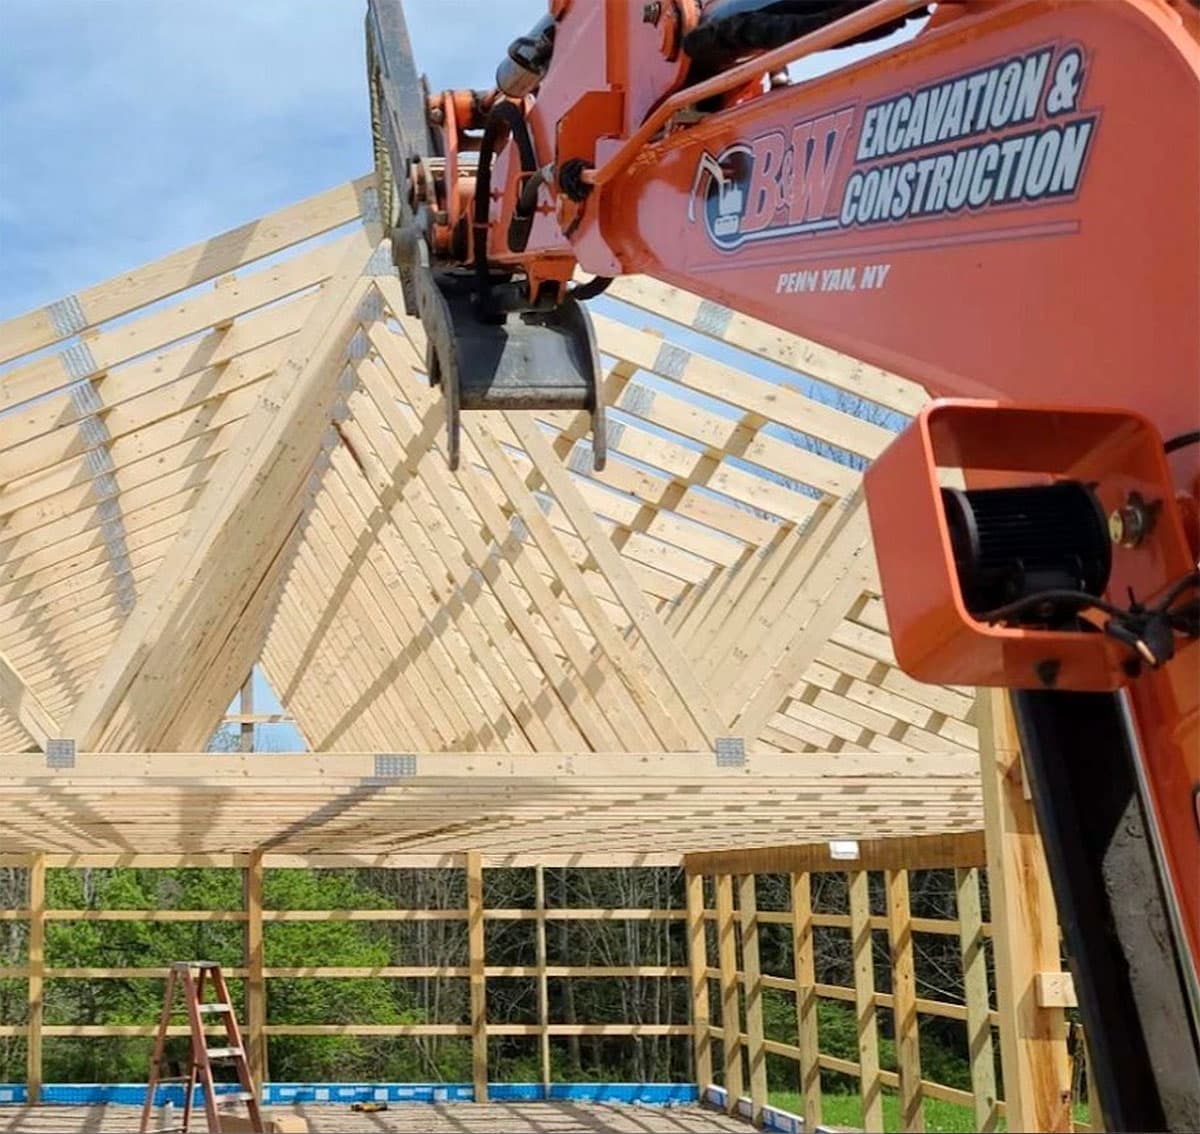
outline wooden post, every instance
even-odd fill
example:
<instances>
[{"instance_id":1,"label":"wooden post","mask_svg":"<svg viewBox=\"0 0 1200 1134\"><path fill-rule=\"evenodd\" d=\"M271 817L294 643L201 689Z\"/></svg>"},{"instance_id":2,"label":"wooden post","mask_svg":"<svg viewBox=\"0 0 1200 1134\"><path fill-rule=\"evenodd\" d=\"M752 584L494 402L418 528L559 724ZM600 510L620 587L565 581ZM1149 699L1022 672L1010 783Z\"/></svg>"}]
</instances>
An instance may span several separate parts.
<instances>
[{"instance_id":1,"label":"wooden post","mask_svg":"<svg viewBox=\"0 0 1200 1134\"><path fill-rule=\"evenodd\" d=\"M977 868L956 870L957 905L967 1018L968 1045L977 1129L983 1134L996 1130L999 1118L989 1000L985 942L982 923L979 872Z\"/></svg>"},{"instance_id":2,"label":"wooden post","mask_svg":"<svg viewBox=\"0 0 1200 1134\"><path fill-rule=\"evenodd\" d=\"M865 870L849 873L850 914L855 993L856 1015L864 1130L872 1134L883 1131L882 1086L880 1074L878 1036L872 951L872 933L869 897L869 875Z\"/></svg>"},{"instance_id":3,"label":"wooden post","mask_svg":"<svg viewBox=\"0 0 1200 1134\"><path fill-rule=\"evenodd\" d=\"M793 974L796 986L796 1010L799 1053L799 1087L803 1099L805 1130L812 1131L822 1124L822 1102L819 1057L818 1002L815 986L815 951L811 899L811 876L807 873L792 873L790 877L793 944Z\"/></svg>"},{"instance_id":4,"label":"wooden post","mask_svg":"<svg viewBox=\"0 0 1200 1134\"><path fill-rule=\"evenodd\" d=\"M705 1091L713 1082L710 1026L711 1016L707 970L708 964L706 922L704 916L704 875L688 873L686 877L686 893L691 1016L693 1029L694 1071L698 1091L702 1100Z\"/></svg>"},{"instance_id":5,"label":"wooden post","mask_svg":"<svg viewBox=\"0 0 1200 1134\"><path fill-rule=\"evenodd\" d=\"M744 1087L741 1045L741 1033L735 923L731 874L721 874L714 878L715 889L722 1012L722 1043L727 1112L735 1115Z\"/></svg>"},{"instance_id":6,"label":"wooden post","mask_svg":"<svg viewBox=\"0 0 1200 1134\"><path fill-rule=\"evenodd\" d=\"M895 1035L900 1091L900 1123L902 1131L921 1132L925 1130L919 1037L919 1025L916 1006L915 970L908 877L907 870L886 871L887 909Z\"/></svg>"},{"instance_id":7,"label":"wooden post","mask_svg":"<svg viewBox=\"0 0 1200 1134\"><path fill-rule=\"evenodd\" d=\"M474 1101L480 1103L488 1102L488 1049L486 1015L485 946L483 887L481 855L475 850L466 854L467 905L468 911L468 943Z\"/></svg>"},{"instance_id":8,"label":"wooden post","mask_svg":"<svg viewBox=\"0 0 1200 1134\"><path fill-rule=\"evenodd\" d=\"M28 964L27 1087L27 1097L30 1105L40 1104L42 1085L44 997L46 882L45 854L35 854L30 858L28 882L30 917L28 947Z\"/></svg>"},{"instance_id":9,"label":"wooden post","mask_svg":"<svg viewBox=\"0 0 1200 1134\"><path fill-rule=\"evenodd\" d=\"M1036 974L1061 970L1059 922L1032 803L1024 795L1018 737L1005 692L997 690L980 691L978 719L991 916L1007 1122L1010 1129L1033 1131L1070 1131L1072 1127L1070 1074L1066 1048L1066 1019L1063 1007L1040 1007L1036 999Z\"/></svg>"},{"instance_id":10,"label":"wooden post","mask_svg":"<svg viewBox=\"0 0 1200 1134\"><path fill-rule=\"evenodd\" d=\"M535 868L535 906L537 915L536 928L536 955L540 1064L544 1099L549 1099L551 1082L551 1065L548 1027L549 1017L548 983L546 974L547 950L544 866L538 864Z\"/></svg>"},{"instance_id":11,"label":"wooden post","mask_svg":"<svg viewBox=\"0 0 1200 1134\"><path fill-rule=\"evenodd\" d=\"M755 1125L761 1125L764 1106L768 1103L767 1074L765 1058L761 970L759 944L759 923L757 909L755 875L748 874L741 876L739 883L739 907L741 928L750 1086L751 1120Z\"/></svg>"},{"instance_id":12,"label":"wooden post","mask_svg":"<svg viewBox=\"0 0 1200 1134\"><path fill-rule=\"evenodd\" d=\"M266 990L264 974L263 903L264 874L261 850L250 854L243 876L244 905L247 916L244 937L244 953L247 972L245 986L246 1020L248 1043L247 1051L249 1068L256 1092L260 1099L264 1084L268 1079L267 1040L265 1030L267 1015Z\"/></svg>"},{"instance_id":13,"label":"wooden post","mask_svg":"<svg viewBox=\"0 0 1200 1134\"><path fill-rule=\"evenodd\" d=\"M240 712L244 718L254 714L254 707L253 682L254 672L252 668L241 688L240 697ZM244 753L250 753L254 751L255 725L251 722L244 720L240 726L240 751Z\"/></svg>"}]
</instances>

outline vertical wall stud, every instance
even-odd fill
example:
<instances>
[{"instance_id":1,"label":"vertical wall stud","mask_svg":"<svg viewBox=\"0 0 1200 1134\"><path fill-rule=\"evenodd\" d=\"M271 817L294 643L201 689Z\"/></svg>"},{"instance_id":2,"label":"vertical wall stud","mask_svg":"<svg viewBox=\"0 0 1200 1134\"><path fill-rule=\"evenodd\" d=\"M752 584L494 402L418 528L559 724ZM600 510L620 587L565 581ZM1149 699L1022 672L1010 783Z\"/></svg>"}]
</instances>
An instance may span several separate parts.
<instances>
[{"instance_id":1,"label":"vertical wall stud","mask_svg":"<svg viewBox=\"0 0 1200 1134\"><path fill-rule=\"evenodd\" d=\"M741 1041L741 1034L736 939L731 875L723 874L715 876L715 884L720 979L722 1006L722 1042L727 1112L735 1114L744 1088Z\"/></svg>"},{"instance_id":2,"label":"vertical wall stud","mask_svg":"<svg viewBox=\"0 0 1200 1134\"><path fill-rule=\"evenodd\" d=\"M996 1130L999 1118L995 1073L994 1052L990 1012L985 944L982 920L979 869L956 869L957 912L959 927L967 1020L968 1044L976 1126L984 1134Z\"/></svg>"},{"instance_id":3,"label":"vertical wall stud","mask_svg":"<svg viewBox=\"0 0 1200 1134\"><path fill-rule=\"evenodd\" d=\"M1061 970L1060 934L1056 907L1032 803L1025 797L1018 739L1007 696L1002 690L984 690L979 693L978 719L992 931L1007 1123L1012 1130L1067 1131L1073 1128L1070 1074L1066 1046L1066 1016L1063 1007L1039 1007L1034 986L1037 973Z\"/></svg>"},{"instance_id":4,"label":"vertical wall stud","mask_svg":"<svg viewBox=\"0 0 1200 1134\"><path fill-rule=\"evenodd\" d=\"M44 994L46 885L45 854L31 855L28 878L30 920L28 944L28 972L27 1091L28 1102L32 1105L40 1104L42 1086Z\"/></svg>"},{"instance_id":5,"label":"vertical wall stud","mask_svg":"<svg viewBox=\"0 0 1200 1134\"><path fill-rule=\"evenodd\" d=\"M763 995L759 943L759 922L757 908L755 875L742 875L739 881L739 908L742 940L747 1046L749 1069L751 1108L751 1120L756 1126L762 1123L763 1107L768 1103L767 1072L765 1059L763 1011Z\"/></svg>"},{"instance_id":6,"label":"vertical wall stud","mask_svg":"<svg viewBox=\"0 0 1200 1134\"><path fill-rule=\"evenodd\" d=\"M263 898L264 873L261 850L250 853L243 877L244 903L247 916L244 939L244 952L246 967L245 996L248 1045L248 1060L251 1076L260 1098L264 1083L268 1080L267 1040L265 1030L267 1019L266 987L264 975Z\"/></svg>"},{"instance_id":7,"label":"vertical wall stud","mask_svg":"<svg viewBox=\"0 0 1200 1134\"><path fill-rule=\"evenodd\" d=\"M466 854L467 904L468 910L468 942L474 1102L481 1103L488 1101L488 1049L486 1015L485 946L482 863L480 852L471 851Z\"/></svg>"},{"instance_id":8,"label":"vertical wall stud","mask_svg":"<svg viewBox=\"0 0 1200 1134\"><path fill-rule=\"evenodd\" d=\"M854 871L849 876L851 930L857 1029L864 1130L870 1132L883 1132L882 1087L880 1075L878 1034L872 949L872 934L869 899L869 877L867 871Z\"/></svg>"},{"instance_id":9,"label":"vertical wall stud","mask_svg":"<svg viewBox=\"0 0 1200 1134\"><path fill-rule=\"evenodd\" d=\"M551 1082L551 1065L548 1027L549 1017L548 983L546 974L547 946L544 867L540 864L535 867L535 906L537 914L536 931L537 997L538 1004L539 1048L542 1085L544 1098L549 1099Z\"/></svg>"},{"instance_id":10,"label":"vertical wall stud","mask_svg":"<svg viewBox=\"0 0 1200 1134\"><path fill-rule=\"evenodd\" d=\"M900 1127L905 1132L921 1132L925 1130L915 975L908 874L906 870L886 871L887 915L891 969L895 1038L900 1087Z\"/></svg>"},{"instance_id":11,"label":"vertical wall stud","mask_svg":"<svg viewBox=\"0 0 1200 1134\"><path fill-rule=\"evenodd\" d=\"M792 873L790 877L793 944L793 974L796 985L796 1005L799 1060L800 1092L803 1098L805 1130L814 1130L822 1124L822 1103L819 1058L818 1003L815 986L815 951L811 896L811 876L806 873Z\"/></svg>"},{"instance_id":12,"label":"vertical wall stud","mask_svg":"<svg viewBox=\"0 0 1200 1134\"><path fill-rule=\"evenodd\" d=\"M704 915L704 875L688 873L686 877L687 923L688 931L688 955L696 1085L701 1097L713 1080L710 1025L711 1017L709 994L706 922Z\"/></svg>"}]
</instances>

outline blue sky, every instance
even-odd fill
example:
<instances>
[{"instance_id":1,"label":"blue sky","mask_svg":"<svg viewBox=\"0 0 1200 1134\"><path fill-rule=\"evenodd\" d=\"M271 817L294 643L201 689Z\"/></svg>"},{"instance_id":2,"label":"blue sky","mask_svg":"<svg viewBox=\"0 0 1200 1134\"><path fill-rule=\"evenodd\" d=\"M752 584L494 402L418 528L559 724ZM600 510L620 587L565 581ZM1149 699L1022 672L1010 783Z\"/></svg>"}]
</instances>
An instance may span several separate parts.
<instances>
[{"instance_id":1,"label":"blue sky","mask_svg":"<svg viewBox=\"0 0 1200 1134\"><path fill-rule=\"evenodd\" d=\"M363 0L0 0L0 320L15 315L368 171L371 162L362 43ZM418 60L434 86L488 86L507 44L545 12L545 0L410 0L406 5Z\"/></svg>"}]
</instances>

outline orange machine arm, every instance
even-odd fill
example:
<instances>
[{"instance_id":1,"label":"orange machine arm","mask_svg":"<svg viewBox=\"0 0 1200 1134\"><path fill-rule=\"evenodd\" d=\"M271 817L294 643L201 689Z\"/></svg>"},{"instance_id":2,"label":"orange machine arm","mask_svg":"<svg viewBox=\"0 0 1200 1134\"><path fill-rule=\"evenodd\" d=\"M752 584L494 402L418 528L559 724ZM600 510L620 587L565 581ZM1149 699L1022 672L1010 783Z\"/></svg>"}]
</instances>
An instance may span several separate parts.
<instances>
[{"instance_id":1,"label":"orange machine arm","mask_svg":"<svg viewBox=\"0 0 1200 1134\"><path fill-rule=\"evenodd\" d=\"M527 113L539 163L582 163L588 195L578 204L547 188L525 253L515 257L504 242L517 192L500 193L493 208L488 259L555 275L558 259L600 276L647 273L917 381L933 394L1136 407L1166 433L1197 426L1200 365L1200 49L1182 14L1159 0L1018 0L940 5L931 23L909 43L804 83L764 91L762 76L867 26L923 4L888 0L697 87L675 92L685 68L662 56L663 31L643 21L642 3L562 2L553 63ZM724 90L729 107L691 118L683 114L706 90ZM514 186L521 173L510 148L498 160L493 187ZM743 197L729 204L718 169Z\"/></svg>"},{"instance_id":2,"label":"orange machine arm","mask_svg":"<svg viewBox=\"0 0 1200 1134\"><path fill-rule=\"evenodd\" d=\"M1200 447L1187 439L1200 425L1200 18L1194 0L963 0L940 3L916 38L802 83L787 80L786 66L926 8L922 0L880 0L783 47L704 74L681 46L701 16L699 0L550 0L550 17L501 70L502 94L449 93L431 101L446 158L432 249L436 260L522 280L530 303L563 298L578 267L600 278L643 272L922 383L934 396L977 400L929 409L867 473L868 497L890 623L900 662L922 680L1013 687L1023 742L1045 801L1039 812L1065 919L1086 926L1092 885L1116 911L1095 933L1139 915L1118 909L1121 887L1137 889L1140 866L1112 867L1108 835L1120 826L1112 799L1091 796L1087 778L1129 777L1127 796L1146 811L1141 837L1157 854L1165 920L1172 922L1181 992L1174 1035L1191 1041L1174 1085L1157 1076L1162 1111L1138 1109L1136 1084L1105 1101L1112 1127L1200 1122L1200 979L1200 642L1187 632L1195 607ZM963 554L944 511L937 467L962 468L969 489L1066 485L1094 503L1100 524L1075 511L1103 568L1092 610L1006 620L1003 600L971 607L955 566ZM1144 1025L1140 1048L1121 1046L1120 1012L1093 1008L1110 1075L1189 1046L1154 1030L1165 1016L1135 957L1149 948L1117 926L1123 947L1095 964L1086 982L1100 1001L1107 985L1129 982ZM506 102L504 138L484 143L482 204L458 160L489 113ZM1008 520L1029 518L1010 494ZM1087 933L1079 932L1071 951L1088 953ZM1056 521L1044 519L1041 538L1054 540Z\"/></svg>"}]
</instances>

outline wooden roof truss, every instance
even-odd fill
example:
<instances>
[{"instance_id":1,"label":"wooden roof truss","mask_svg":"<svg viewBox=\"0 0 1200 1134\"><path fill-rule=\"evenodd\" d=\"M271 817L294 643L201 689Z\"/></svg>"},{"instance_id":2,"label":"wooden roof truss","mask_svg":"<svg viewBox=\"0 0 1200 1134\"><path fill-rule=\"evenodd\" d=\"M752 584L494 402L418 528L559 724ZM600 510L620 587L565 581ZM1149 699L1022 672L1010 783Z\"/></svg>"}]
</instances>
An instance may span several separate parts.
<instances>
[{"instance_id":1,"label":"wooden roof truss","mask_svg":"<svg viewBox=\"0 0 1200 1134\"><path fill-rule=\"evenodd\" d=\"M646 278L621 280L593 307L611 413L608 470L593 473L585 413L480 413L465 418L463 468L447 471L442 406L425 381L422 330L406 316L364 178L0 326L0 751L27 751L67 737L82 751L200 751L251 668L258 661L315 751L555 753L710 752L725 737L761 753L972 753L976 747L971 691L919 685L896 669L888 640L859 486L860 470L926 398L913 384Z\"/></svg>"}]
</instances>

